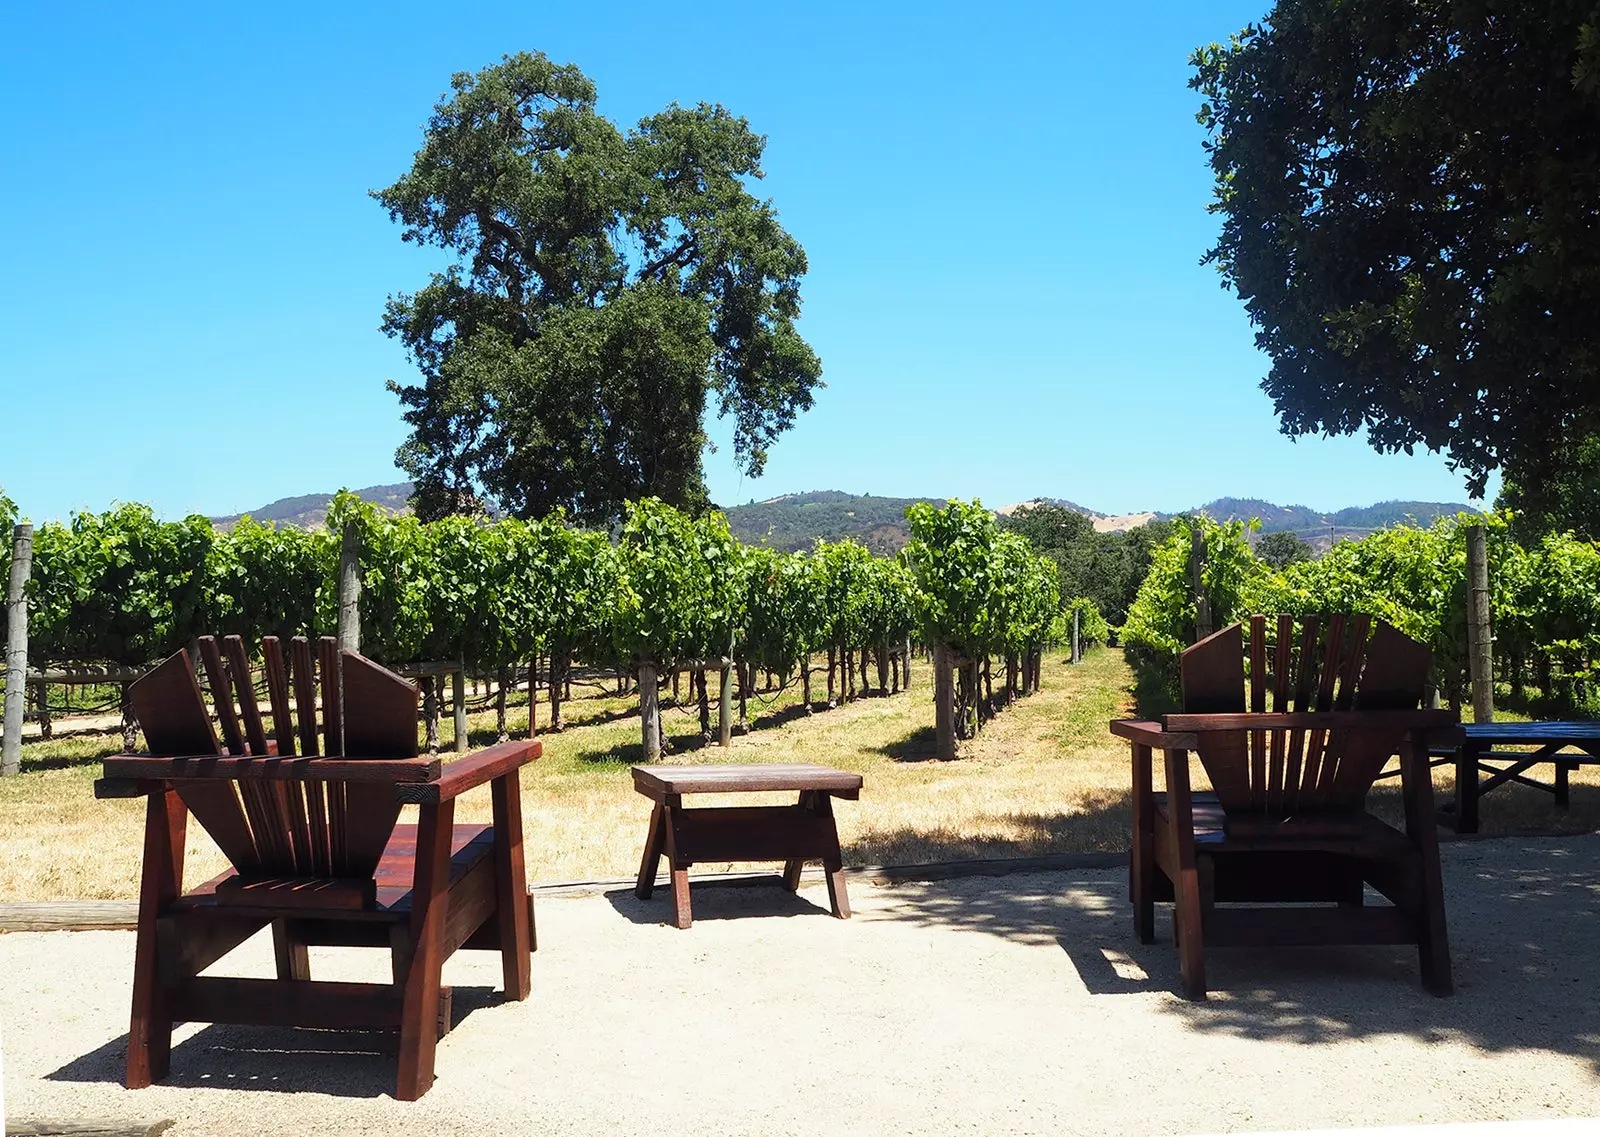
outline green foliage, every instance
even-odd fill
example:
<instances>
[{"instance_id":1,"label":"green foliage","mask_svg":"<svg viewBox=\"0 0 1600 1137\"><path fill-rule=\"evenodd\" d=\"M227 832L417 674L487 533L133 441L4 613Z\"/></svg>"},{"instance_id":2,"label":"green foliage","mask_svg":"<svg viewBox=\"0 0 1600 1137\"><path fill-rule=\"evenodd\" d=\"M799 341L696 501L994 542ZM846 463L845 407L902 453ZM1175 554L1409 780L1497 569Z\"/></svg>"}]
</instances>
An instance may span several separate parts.
<instances>
[{"instance_id":1,"label":"green foliage","mask_svg":"<svg viewBox=\"0 0 1600 1137\"><path fill-rule=\"evenodd\" d=\"M998 521L1000 528L1025 535L1036 550L1056 562L1063 595L1088 597L1113 624L1121 625L1149 569L1152 550L1171 535L1171 522L1155 521L1124 532L1098 533L1086 516L1049 503L1022 507Z\"/></svg>"},{"instance_id":2,"label":"green foliage","mask_svg":"<svg viewBox=\"0 0 1600 1137\"><path fill-rule=\"evenodd\" d=\"M318 613L333 611L337 600L323 594L336 586L337 542L331 533L259 523L247 516L239 520L231 531L215 533L206 562L206 630L222 635L236 634L253 644L266 634L286 638L301 635L312 637L333 633L335 625L322 623Z\"/></svg>"},{"instance_id":3,"label":"green foliage","mask_svg":"<svg viewBox=\"0 0 1600 1137\"><path fill-rule=\"evenodd\" d=\"M149 507L124 503L102 514L74 514L69 525L50 523L39 528L34 535L34 560L29 584L30 658L42 662L65 660L102 661L138 665L159 659L185 645L206 626L207 561L214 537L209 520L195 515L173 523L158 522Z\"/></svg>"},{"instance_id":4,"label":"green foliage","mask_svg":"<svg viewBox=\"0 0 1600 1137\"><path fill-rule=\"evenodd\" d=\"M1059 571L1053 561L1038 555L1019 532L999 529L993 514L976 502L949 501L942 509L921 502L906 509L913 537L903 553L917 586L922 629L928 641L945 643L966 659L993 653L1017 653L1037 649L1058 632L1061 590Z\"/></svg>"},{"instance_id":5,"label":"green foliage","mask_svg":"<svg viewBox=\"0 0 1600 1137\"><path fill-rule=\"evenodd\" d=\"M1191 584L1189 563L1196 529L1202 536L1206 557L1203 583L1211 608L1213 627L1222 627L1238 618L1241 609L1241 595L1248 592L1267 567L1254 557L1246 538L1246 523L1235 521L1219 523L1203 515L1174 520L1172 535L1153 551L1150 570L1140 588L1122 631L1122 642L1134 653L1136 666L1158 659L1175 660L1177 653L1196 639L1197 607Z\"/></svg>"},{"instance_id":6,"label":"green foliage","mask_svg":"<svg viewBox=\"0 0 1600 1137\"><path fill-rule=\"evenodd\" d=\"M742 636L747 616L743 550L732 537L720 512L696 520L653 497L629 503L618 546L622 580L611 635L619 657L627 661L717 658L729 654Z\"/></svg>"},{"instance_id":7,"label":"green foliage","mask_svg":"<svg viewBox=\"0 0 1600 1137\"><path fill-rule=\"evenodd\" d=\"M1273 568L1282 569L1290 564L1311 559L1312 547L1291 532L1279 531L1266 534L1258 540L1255 551L1258 558Z\"/></svg>"},{"instance_id":8,"label":"green foliage","mask_svg":"<svg viewBox=\"0 0 1600 1137\"><path fill-rule=\"evenodd\" d=\"M427 529L415 516L389 514L343 490L329 506L328 528L339 535L353 525L359 535L360 554L362 653L380 662L395 663L418 659L424 646L434 637L434 605L436 565ZM323 591L322 626L337 627L337 556L329 588Z\"/></svg>"},{"instance_id":9,"label":"green foliage","mask_svg":"<svg viewBox=\"0 0 1600 1137\"><path fill-rule=\"evenodd\" d=\"M624 500L650 495L697 512L707 504L701 470L702 418L713 395L719 413L733 418L735 456L747 474L760 475L769 446L811 403L821 364L795 328L806 255L748 183L760 177L764 140L721 106L668 107L625 132L595 111L595 85L575 67L523 52L474 74L453 75L451 93L437 104L409 173L375 195L411 241L448 250L456 261L416 293L391 299L383 327L404 345L423 375L422 385L395 386L413 434L397 457L417 481L416 505L426 517L455 512L485 491L515 515L534 518L564 508L580 521L610 523L622 514Z\"/></svg>"},{"instance_id":10,"label":"green foliage","mask_svg":"<svg viewBox=\"0 0 1600 1137\"><path fill-rule=\"evenodd\" d=\"M1287 434L1362 431L1379 450L1445 449L1477 493L1497 465L1529 470L1600 426L1600 246L1593 238L1594 203L1600 196L1600 99L1596 93L1594 0L1499 5L1455 0L1278 0L1263 22L1192 56L1222 229L1209 258L1241 297L1272 365L1264 383Z\"/></svg>"},{"instance_id":11,"label":"green foliage","mask_svg":"<svg viewBox=\"0 0 1600 1137\"><path fill-rule=\"evenodd\" d=\"M1077 612L1079 616L1079 627L1080 645L1085 648L1108 643L1111 629L1108 623L1098 610L1093 601L1086 597L1072 597L1064 601L1062 611L1062 630L1054 639L1065 642L1070 635L1073 612Z\"/></svg>"},{"instance_id":12,"label":"green foliage","mask_svg":"<svg viewBox=\"0 0 1600 1137\"><path fill-rule=\"evenodd\" d=\"M1539 463L1525 471L1520 464L1507 467L1495 508L1512 512L1512 529L1519 541L1530 546L1537 545L1546 534L1569 532L1586 541L1600 540L1600 435L1593 435L1564 447L1558 463Z\"/></svg>"}]
</instances>

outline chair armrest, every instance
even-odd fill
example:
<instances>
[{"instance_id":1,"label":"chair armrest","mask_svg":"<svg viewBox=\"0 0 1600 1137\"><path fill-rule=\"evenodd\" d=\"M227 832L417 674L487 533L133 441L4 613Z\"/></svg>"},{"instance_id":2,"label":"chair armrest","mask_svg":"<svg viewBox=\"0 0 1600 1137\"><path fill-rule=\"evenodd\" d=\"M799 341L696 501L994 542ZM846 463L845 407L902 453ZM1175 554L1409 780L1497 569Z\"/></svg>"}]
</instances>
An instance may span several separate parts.
<instances>
[{"instance_id":1,"label":"chair armrest","mask_svg":"<svg viewBox=\"0 0 1600 1137\"><path fill-rule=\"evenodd\" d=\"M1140 720L1114 720L1109 723L1111 732L1136 744L1164 750L1193 750L1198 748L1198 739L1192 731L1177 731L1165 729L1159 722Z\"/></svg>"},{"instance_id":2,"label":"chair armrest","mask_svg":"<svg viewBox=\"0 0 1600 1137\"><path fill-rule=\"evenodd\" d=\"M396 785L397 800L404 804L437 804L517 770L540 757L542 753L542 742L537 739L504 742L445 764L437 780Z\"/></svg>"},{"instance_id":3,"label":"chair armrest","mask_svg":"<svg viewBox=\"0 0 1600 1137\"><path fill-rule=\"evenodd\" d=\"M1408 731L1444 732L1459 726L1459 715L1453 710L1403 710L1375 710L1190 714L1168 714L1162 723L1168 732L1193 732L1288 729L1317 730L1343 730L1382 727L1401 727Z\"/></svg>"}]
</instances>

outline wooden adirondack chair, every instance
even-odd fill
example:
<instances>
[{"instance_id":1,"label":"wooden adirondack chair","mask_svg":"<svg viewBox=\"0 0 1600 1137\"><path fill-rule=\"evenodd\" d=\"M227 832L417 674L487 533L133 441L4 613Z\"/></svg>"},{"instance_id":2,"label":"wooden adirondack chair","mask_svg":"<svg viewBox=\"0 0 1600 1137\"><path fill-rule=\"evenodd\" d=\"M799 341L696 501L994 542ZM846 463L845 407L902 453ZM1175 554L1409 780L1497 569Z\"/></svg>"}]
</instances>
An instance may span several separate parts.
<instances>
[{"instance_id":1,"label":"wooden adirondack chair","mask_svg":"<svg viewBox=\"0 0 1600 1137\"><path fill-rule=\"evenodd\" d=\"M197 641L224 740L220 745L188 653L180 650L131 687L130 698L152 754L109 757L95 792L104 797L148 795L126 1084L135 1089L166 1076L173 1024L194 1021L335 1028L399 1028L398 1099L415 1100L433 1084L436 1039L449 1026L449 990L441 987L441 964L459 947L500 951L507 999L528 997L534 932L525 879L518 780L520 767L540 755L538 741L505 743L449 762L417 754L417 690L411 683L324 638L314 668L312 646L302 637L291 641L289 660L275 637L261 643L273 730L269 738L259 710L250 663L240 637ZM313 982L309 970L307 945L373 946L391 951L394 983ZM269 924L275 944L277 979L200 976L201 971ZM232 869L186 893L182 885L187 815L192 814L229 859ZM455 797L486 782L491 785L494 825L453 825ZM405 803L420 805L418 825L395 824Z\"/></svg>"},{"instance_id":2,"label":"wooden adirondack chair","mask_svg":"<svg viewBox=\"0 0 1600 1137\"><path fill-rule=\"evenodd\" d=\"M1294 617L1251 617L1247 647L1238 623L1191 646L1181 656L1183 711L1159 722L1113 721L1112 732L1131 741L1133 756L1132 897L1140 942L1153 942L1155 902L1175 901L1174 923L1185 990L1190 998L1205 998L1205 945L1417 944L1425 988L1442 996L1452 989L1429 760L1429 746L1452 745L1461 731L1455 711L1420 710L1431 664L1429 650L1381 621L1336 615L1304 618L1296 638ZM1376 777L1394 754L1400 756L1405 828L1398 830L1368 813L1364 802ZM1213 793L1191 793L1188 752L1197 752ZM1153 790L1152 754L1164 751L1166 793ZM1364 905L1367 884L1390 901L1390 905Z\"/></svg>"}]
</instances>

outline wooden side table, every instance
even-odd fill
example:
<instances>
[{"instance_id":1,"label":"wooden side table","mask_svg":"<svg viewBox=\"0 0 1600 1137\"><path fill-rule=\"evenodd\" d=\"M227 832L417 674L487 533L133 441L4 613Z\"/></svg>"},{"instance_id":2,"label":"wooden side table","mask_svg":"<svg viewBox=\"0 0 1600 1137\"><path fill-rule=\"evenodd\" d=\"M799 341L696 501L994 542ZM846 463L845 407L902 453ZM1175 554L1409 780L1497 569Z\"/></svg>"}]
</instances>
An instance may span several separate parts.
<instances>
[{"instance_id":1,"label":"wooden side table","mask_svg":"<svg viewBox=\"0 0 1600 1137\"><path fill-rule=\"evenodd\" d=\"M769 764L765 765L638 766L631 768L636 790L655 802L635 892L640 899L650 898L660 857L668 858L674 904L674 925L684 929L691 927L692 917L687 870L692 863L712 861L784 861L781 882L790 891L796 890L805 860L821 860L826 871L832 913L843 920L850 916L840 848L831 803L834 797L858 799L863 780L859 774L808 764ZM799 791L799 801L795 805L687 808L681 803L685 794Z\"/></svg>"}]
</instances>

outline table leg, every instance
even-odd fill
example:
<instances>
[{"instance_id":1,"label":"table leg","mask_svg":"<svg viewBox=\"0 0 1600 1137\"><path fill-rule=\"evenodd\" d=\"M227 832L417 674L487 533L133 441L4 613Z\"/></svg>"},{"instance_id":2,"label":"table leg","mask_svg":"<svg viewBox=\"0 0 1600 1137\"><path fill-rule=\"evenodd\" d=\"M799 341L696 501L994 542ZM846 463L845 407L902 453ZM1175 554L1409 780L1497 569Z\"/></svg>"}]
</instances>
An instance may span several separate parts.
<instances>
[{"instance_id":1,"label":"table leg","mask_svg":"<svg viewBox=\"0 0 1600 1137\"><path fill-rule=\"evenodd\" d=\"M1555 761L1555 804L1559 809L1566 810L1570 807L1570 795L1569 784L1570 772L1577 767L1578 763L1574 761L1563 759L1558 757Z\"/></svg>"},{"instance_id":2,"label":"table leg","mask_svg":"<svg viewBox=\"0 0 1600 1137\"><path fill-rule=\"evenodd\" d=\"M681 798L674 796L662 804L661 809L664 849L669 865L674 906L674 925L680 929L688 929L692 924L692 916L687 869L690 863L679 848L677 828L677 812L681 807Z\"/></svg>"},{"instance_id":3,"label":"table leg","mask_svg":"<svg viewBox=\"0 0 1600 1137\"><path fill-rule=\"evenodd\" d=\"M1479 789L1478 768L1480 747L1465 739L1457 752L1456 769L1456 808L1455 828L1458 833L1477 833L1479 825L1479 811L1478 807Z\"/></svg>"},{"instance_id":4,"label":"table leg","mask_svg":"<svg viewBox=\"0 0 1600 1137\"><path fill-rule=\"evenodd\" d=\"M848 919L851 914L843 869L842 856L837 837L836 825L831 804L833 796L825 791L817 791L814 800L814 807L817 812L828 819L830 848L823 860L832 912L838 919Z\"/></svg>"},{"instance_id":5,"label":"table leg","mask_svg":"<svg viewBox=\"0 0 1600 1137\"><path fill-rule=\"evenodd\" d=\"M664 806L658 802L653 809L648 833L635 890L636 897L642 900L649 899L652 894L656 872L665 841Z\"/></svg>"},{"instance_id":6,"label":"table leg","mask_svg":"<svg viewBox=\"0 0 1600 1137\"><path fill-rule=\"evenodd\" d=\"M804 860L799 858L786 860L782 873L782 885L789 892L798 891ZM815 795L814 791L800 791L798 806L809 812L816 812Z\"/></svg>"}]
</instances>

